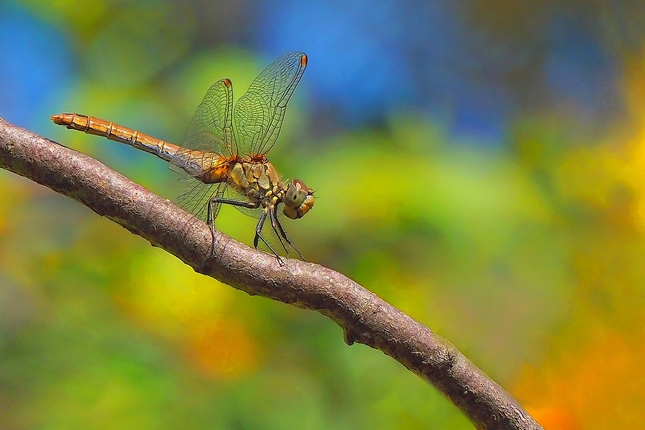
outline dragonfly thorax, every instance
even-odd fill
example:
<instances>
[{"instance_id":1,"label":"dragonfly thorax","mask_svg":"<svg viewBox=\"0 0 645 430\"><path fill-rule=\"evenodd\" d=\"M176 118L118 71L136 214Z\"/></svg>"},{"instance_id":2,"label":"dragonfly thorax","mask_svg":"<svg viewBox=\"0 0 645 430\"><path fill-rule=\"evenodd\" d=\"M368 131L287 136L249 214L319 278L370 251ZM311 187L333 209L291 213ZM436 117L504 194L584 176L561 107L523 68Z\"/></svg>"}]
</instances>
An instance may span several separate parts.
<instances>
[{"instance_id":1,"label":"dragonfly thorax","mask_svg":"<svg viewBox=\"0 0 645 430\"><path fill-rule=\"evenodd\" d=\"M231 164L227 182L239 193L247 197L250 201L260 204L264 207L277 205L283 202L285 206L283 212L286 216L292 219L299 219L312 208L314 203L313 191L308 188L302 181L295 179L288 185L280 180L275 168L267 159L257 160L238 160Z\"/></svg>"},{"instance_id":2,"label":"dragonfly thorax","mask_svg":"<svg viewBox=\"0 0 645 430\"><path fill-rule=\"evenodd\" d=\"M277 172L271 163L265 160L258 161L252 160L240 160L232 163L229 167L228 183L241 194L248 197L252 201L257 202L278 192L283 186L280 182Z\"/></svg>"}]
</instances>

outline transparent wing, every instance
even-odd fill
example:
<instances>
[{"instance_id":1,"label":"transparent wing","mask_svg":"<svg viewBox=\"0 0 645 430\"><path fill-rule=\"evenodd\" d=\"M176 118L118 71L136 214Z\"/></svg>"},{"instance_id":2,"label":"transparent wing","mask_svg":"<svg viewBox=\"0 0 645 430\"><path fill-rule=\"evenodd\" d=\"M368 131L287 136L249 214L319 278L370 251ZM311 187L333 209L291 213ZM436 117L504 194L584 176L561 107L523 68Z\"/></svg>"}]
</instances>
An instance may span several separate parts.
<instances>
[{"instance_id":1,"label":"transparent wing","mask_svg":"<svg viewBox=\"0 0 645 430\"><path fill-rule=\"evenodd\" d=\"M183 147L190 150L199 150L207 152L215 152L226 155L237 155L237 149L234 139L232 121L233 93L231 80L223 79L216 82L210 87L199 106L192 120L186 140Z\"/></svg>"},{"instance_id":2,"label":"transparent wing","mask_svg":"<svg viewBox=\"0 0 645 430\"><path fill-rule=\"evenodd\" d=\"M208 89L193 118L189 129L188 136L181 149L175 154L170 163L171 169L183 175L182 179L189 184L181 195L174 199L176 203L202 220L206 220L207 203L210 198L223 195L227 184L204 184L192 176L198 174L206 167L214 166L221 161L221 154L232 155L237 153L237 148L234 140L232 124L232 106L233 102L232 85L230 79L223 79L216 82Z\"/></svg>"},{"instance_id":3,"label":"transparent wing","mask_svg":"<svg viewBox=\"0 0 645 430\"><path fill-rule=\"evenodd\" d=\"M226 188L230 188L225 183L215 184L205 184L191 177L187 176L185 178L189 183L184 190L184 192L173 200L181 207L203 221L207 220L207 204L210 199L214 197L223 197ZM217 205L214 215L216 217L221 205Z\"/></svg>"},{"instance_id":4,"label":"transparent wing","mask_svg":"<svg viewBox=\"0 0 645 430\"><path fill-rule=\"evenodd\" d=\"M248 155L266 154L276 142L281 129L287 104L302 76L307 64L307 56L301 52L293 52L284 55L265 68L251 84L248 90L238 101L235 108L235 117L237 137L241 152Z\"/></svg>"}]
</instances>

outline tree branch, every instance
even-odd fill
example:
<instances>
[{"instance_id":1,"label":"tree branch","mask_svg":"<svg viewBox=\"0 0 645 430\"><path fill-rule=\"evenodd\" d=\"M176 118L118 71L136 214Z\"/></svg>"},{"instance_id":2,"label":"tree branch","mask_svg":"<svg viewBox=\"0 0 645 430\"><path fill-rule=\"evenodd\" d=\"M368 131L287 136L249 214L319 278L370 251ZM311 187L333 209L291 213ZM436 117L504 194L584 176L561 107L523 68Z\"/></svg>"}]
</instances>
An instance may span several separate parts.
<instances>
[{"instance_id":1,"label":"tree branch","mask_svg":"<svg viewBox=\"0 0 645 430\"><path fill-rule=\"evenodd\" d=\"M11 125L0 118L0 166L74 199L177 257L197 271L253 295L258 295L306 309L314 310L330 318L343 328L347 344L359 342L384 352L436 387L458 407L479 429L541 429L540 425L524 411L514 398L467 359L449 342L345 276L316 264L287 259L284 266L278 265L274 256L256 251L218 232L215 255L211 257L211 235L207 226L167 200L159 197L89 157L25 130Z\"/></svg>"}]
</instances>

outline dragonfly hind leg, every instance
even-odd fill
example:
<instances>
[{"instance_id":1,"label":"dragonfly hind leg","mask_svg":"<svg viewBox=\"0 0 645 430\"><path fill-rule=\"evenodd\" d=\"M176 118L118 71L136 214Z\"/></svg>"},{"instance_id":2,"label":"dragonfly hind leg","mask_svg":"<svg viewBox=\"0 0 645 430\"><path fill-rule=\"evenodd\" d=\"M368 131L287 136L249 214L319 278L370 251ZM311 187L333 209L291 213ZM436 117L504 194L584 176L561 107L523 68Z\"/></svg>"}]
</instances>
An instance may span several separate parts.
<instances>
[{"instance_id":1,"label":"dragonfly hind leg","mask_svg":"<svg viewBox=\"0 0 645 430\"><path fill-rule=\"evenodd\" d=\"M260 205L260 203L255 203L225 198L217 196L209 199L207 207L207 223L210 229L212 237L212 242L211 257L215 252L216 241L215 224L215 219L217 212L216 207L221 204L228 204L234 206L252 209L257 209Z\"/></svg>"}]
</instances>

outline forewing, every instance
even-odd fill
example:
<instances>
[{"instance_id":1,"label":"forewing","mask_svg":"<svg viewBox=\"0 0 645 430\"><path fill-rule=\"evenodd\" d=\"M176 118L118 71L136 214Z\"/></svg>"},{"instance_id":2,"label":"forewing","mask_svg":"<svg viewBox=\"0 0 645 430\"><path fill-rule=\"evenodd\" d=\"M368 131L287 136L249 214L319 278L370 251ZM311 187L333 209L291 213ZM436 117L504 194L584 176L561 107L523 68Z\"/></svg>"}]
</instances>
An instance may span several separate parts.
<instances>
[{"instance_id":1,"label":"forewing","mask_svg":"<svg viewBox=\"0 0 645 430\"><path fill-rule=\"evenodd\" d=\"M307 64L307 56L301 52L293 52L284 55L266 67L252 83L247 92L238 101L235 108L235 119L237 136L241 151L247 155L266 154L274 144L279 136L285 113L287 104L302 76Z\"/></svg>"}]
</instances>

